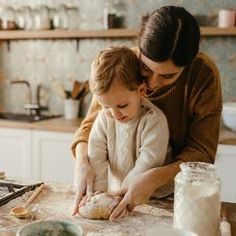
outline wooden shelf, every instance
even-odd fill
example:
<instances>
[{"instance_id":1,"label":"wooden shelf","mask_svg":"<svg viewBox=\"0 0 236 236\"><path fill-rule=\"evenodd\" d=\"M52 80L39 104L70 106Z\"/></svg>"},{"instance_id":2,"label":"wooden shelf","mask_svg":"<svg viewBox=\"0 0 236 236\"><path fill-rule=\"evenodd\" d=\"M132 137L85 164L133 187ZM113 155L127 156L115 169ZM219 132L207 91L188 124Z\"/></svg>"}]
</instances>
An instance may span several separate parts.
<instances>
[{"instance_id":1,"label":"wooden shelf","mask_svg":"<svg viewBox=\"0 0 236 236\"><path fill-rule=\"evenodd\" d=\"M130 29L111 29L109 30L95 30L91 31L79 30L56 30L30 31L18 30L0 31L0 40L14 40L37 39L72 39L101 38L135 38L138 34L138 30ZM201 27L201 36L236 36L236 27L227 28L209 27Z\"/></svg>"},{"instance_id":2,"label":"wooden shelf","mask_svg":"<svg viewBox=\"0 0 236 236\"><path fill-rule=\"evenodd\" d=\"M109 30L95 30L91 31L79 30L57 30L35 31L14 30L4 31L0 31L0 40L8 40L29 39L75 39L96 38L133 38L137 36L138 32L138 31L130 29L111 29Z\"/></svg>"},{"instance_id":3,"label":"wooden shelf","mask_svg":"<svg viewBox=\"0 0 236 236\"><path fill-rule=\"evenodd\" d=\"M215 27L201 27L201 35L204 36L236 36L236 27L223 28Z\"/></svg>"}]
</instances>

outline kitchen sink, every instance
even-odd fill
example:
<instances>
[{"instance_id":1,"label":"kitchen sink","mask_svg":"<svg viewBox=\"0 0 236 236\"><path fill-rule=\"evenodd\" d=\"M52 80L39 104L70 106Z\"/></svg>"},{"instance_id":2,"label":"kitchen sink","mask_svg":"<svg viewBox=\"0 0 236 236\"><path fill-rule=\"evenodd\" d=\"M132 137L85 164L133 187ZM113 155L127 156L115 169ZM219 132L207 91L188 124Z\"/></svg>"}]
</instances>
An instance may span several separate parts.
<instances>
[{"instance_id":1,"label":"kitchen sink","mask_svg":"<svg viewBox=\"0 0 236 236\"><path fill-rule=\"evenodd\" d=\"M22 114L6 112L0 112L0 119L8 120L12 120L22 122L29 122L29 123L43 120L55 118L60 117L60 115L32 115Z\"/></svg>"}]
</instances>

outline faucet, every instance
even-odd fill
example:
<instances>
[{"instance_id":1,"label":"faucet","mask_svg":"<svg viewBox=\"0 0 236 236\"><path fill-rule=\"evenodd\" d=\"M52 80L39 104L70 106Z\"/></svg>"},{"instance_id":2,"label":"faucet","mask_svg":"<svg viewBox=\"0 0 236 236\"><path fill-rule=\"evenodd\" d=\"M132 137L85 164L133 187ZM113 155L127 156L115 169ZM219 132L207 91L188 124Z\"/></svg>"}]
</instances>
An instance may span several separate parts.
<instances>
[{"instance_id":1,"label":"faucet","mask_svg":"<svg viewBox=\"0 0 236 236\"><path fill-rule=\"evenodd\" d=\"M41 106L40 101L40 97L41 85L38 85L37 88L36 95L36 99L37 101L35 105L32 101L32 92L31 87L29 82L25 80L14 80L9 83L14 84L25 84L27 86L29 93L29 102L28 104L24 104L24 108L29 111L29 115L36 115L38 117L41 115L41 111L44 110L48 110L48 107L44 106Z\"/></svg>"},{"instance_id":2,"label":"faucet","mask_svg":"<svg viewBox=\"0 0 236 236\"><path fill-rule=\"evenodd\" d=\"M36 100L38 107L38 109L36 111L36 115L40 116L41 115L41 111L48 111L48 106L42 106L41 103L40 94L41 96L42 85L38 85L37 87L36 94Z\"/></svg>"},{"instance_id":3,"label":"faucet","mask_svg":"<svg viewBox=\"0 0 236 236\"><path fill-rule=\"evenodd\" d=\"M27 86L29 95L29 103L32 104L32 94L31 87L29 82L25 80L14 80L9 82L12 84L25 84Z\"/></svg>"}]
</instances>

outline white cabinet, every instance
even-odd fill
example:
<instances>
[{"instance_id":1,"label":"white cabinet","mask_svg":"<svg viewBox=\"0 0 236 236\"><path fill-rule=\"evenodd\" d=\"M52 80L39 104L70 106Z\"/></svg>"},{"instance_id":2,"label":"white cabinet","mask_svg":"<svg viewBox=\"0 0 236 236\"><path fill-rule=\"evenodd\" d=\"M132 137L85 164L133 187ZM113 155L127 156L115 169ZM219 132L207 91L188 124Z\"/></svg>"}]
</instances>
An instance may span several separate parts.
<instances>
[{"instance_id":1,"label":"white cabinet","mask_svg":"<svg viewBox=\"0 0 236 236\"><path fill-rule=\"evenodd\" d=\"M0 128L0 170L5 172L8 175L13 177L28 178L31 176L31 144L30 146L31 140L31 134L30 130L18 129L4 128Z\"/></svg>"},{"instance_id":2,"label":"white cabinet","mask_svg":"<svg viewBox=\"0 0 236 236\"><path fill-rule=\"evenodd\" d=\"M218 174L221 179L222 183L222 188L221 193L222 201L228 202L232 202L236 203L236 174L235 176L236 170L236 145L219 145L218 147L216 159L215 163L217 167Z\"/></svg>"},{"instance_id":3,"label":"white cabinet","mask_svg":"<svg viewBox=\"0 0 236 236\"><path fill-rule=\"evenodd\" d=\"M70 148L73 136L73 133L65 133L42 131L33 131L32 136L33 158L32 162L33 172L33 177L45 181L50 181L57 182L73 184L73 170L74 160L71 153Z\"/></svg>"},{"instance_id":4,"label":"white cabinet","mask_svg":"<svg viewBox=\"0 0 236 236\"><path fill-rule=\"evenodd\" d=\"M73 170L74 160L70 148L73 136L73 133L43 131L27 129L4 128L0 128L0 171L4 171L9 176L23 178L32 178L37 180L59 182L73 184Z\"/></svg>"}]
</instances>

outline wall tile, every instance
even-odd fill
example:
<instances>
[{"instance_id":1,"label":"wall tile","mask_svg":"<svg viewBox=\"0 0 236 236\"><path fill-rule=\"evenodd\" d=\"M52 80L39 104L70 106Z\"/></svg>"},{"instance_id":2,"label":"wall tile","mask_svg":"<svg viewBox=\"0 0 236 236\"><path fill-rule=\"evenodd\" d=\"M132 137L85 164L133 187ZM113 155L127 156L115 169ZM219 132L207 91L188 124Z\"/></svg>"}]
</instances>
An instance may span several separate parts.
<instances>
[{"instance_id":1,"label":"wall tile","mask_svg":"<svg viewBox=\"0 0 236 236\"><path fill-rule=\"evenodd\" d=\"M24 112L23 104L28 102L28 95L26 87L22 85L10 85L9 82L16 79L25 79L29 81L32 87L33 97L35 103L36 89L38 84L42 84L47 92L44 95L43 101L49 104L51 113L55 114L59 113L63 114L63 99L58 96L52 89L52 83L56 80L60 81L64 87L70 88L74 80L84 81L89 78L90 65L93 58L99 50L110 45L118 45L123 44L131 47L136 45L136 40L105 40L101 39L87 40L78 41L74 40L31 40L11 41L9 51L7 43L3 43L0 47L0 107L11 111ZM202 0L148 0L144 1L140 0L129 0L125 2L127 15L126 22L127 28L136 28L140 27L142 15L164 5L182 5L193 14L206 14L216 16L220 8L232 7L236 8L236 4L235 0L228 0L224 1L216 0L212 1ZM236 62L236 37L205 37L201 42L201 50L206 51L216 62L220 70L224 100L227 101L236 100L235 89L236 91L236 78L235 74ZM68 6L79 6L79 13L80 29L89 30L103 28L103 9L105 0L26 0L0 0L0 12L2 7L7 5L16 8L27 5L33 8L40 5L44 4L50 7L55 7L60 4L64 4ZM217 18L213 19L212 24L217 25Z\"/></svg>"}]
</instances>

